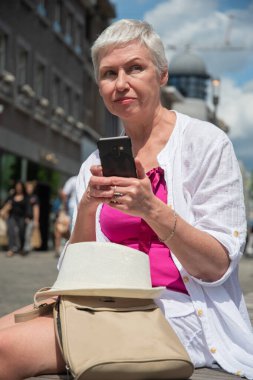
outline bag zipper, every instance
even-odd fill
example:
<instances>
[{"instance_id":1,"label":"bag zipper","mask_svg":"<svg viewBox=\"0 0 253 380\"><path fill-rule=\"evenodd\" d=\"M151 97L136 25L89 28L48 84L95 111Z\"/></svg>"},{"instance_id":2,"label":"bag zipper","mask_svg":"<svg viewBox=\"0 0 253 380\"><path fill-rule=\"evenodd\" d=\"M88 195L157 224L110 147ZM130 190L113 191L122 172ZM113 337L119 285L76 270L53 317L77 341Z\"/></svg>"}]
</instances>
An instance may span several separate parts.
<instances>
[{"instance_id":1,"label":"bag zipper","mask_svg":"<svg viewBox=\"0 0 253 380\"><path fill-rule=\"evenodd\" d=\"M70 378L71 373L70 370L70 366L69 368L68 364L66 364L65 367L66 368L67 380L71 380L72 376Z\"/></svg>"}]
</instances>

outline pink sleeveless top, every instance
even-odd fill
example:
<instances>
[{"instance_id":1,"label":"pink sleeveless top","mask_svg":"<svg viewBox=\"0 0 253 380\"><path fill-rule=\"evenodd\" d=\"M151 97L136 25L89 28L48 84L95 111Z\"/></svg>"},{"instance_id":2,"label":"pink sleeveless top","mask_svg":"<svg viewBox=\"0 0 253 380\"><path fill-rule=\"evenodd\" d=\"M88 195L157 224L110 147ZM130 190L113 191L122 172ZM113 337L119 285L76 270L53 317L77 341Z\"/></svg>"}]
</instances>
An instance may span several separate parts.
<instances>
[{"instance_id":1,"label":"pink sleeveless top","mask_svg":"<svg viewBox=\"0 0 253 380\"><path fill-rule=\"evenodd\" d=\"M124 245L144 252L149 255L152 287L164 286L172 290L188 294L179 272L172 259L170 250L166 245L159 241L158 237L148 225L145 221L138 217L130 216L112 208L108 205L104 204L101 211L100 217L101 229L105 236L112 242ZM154 194L165 203L167 203L167 192L163 169L159 167L151 170L147 174L151 183Z\"/></svg>"}]
</instances>

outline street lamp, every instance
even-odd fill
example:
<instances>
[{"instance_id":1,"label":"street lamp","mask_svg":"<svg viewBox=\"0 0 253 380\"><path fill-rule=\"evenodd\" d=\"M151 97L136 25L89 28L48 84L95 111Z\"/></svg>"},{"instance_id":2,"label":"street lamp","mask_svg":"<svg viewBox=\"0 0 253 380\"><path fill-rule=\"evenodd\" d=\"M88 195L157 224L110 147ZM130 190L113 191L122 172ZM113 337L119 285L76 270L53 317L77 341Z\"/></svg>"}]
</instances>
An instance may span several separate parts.
<instances>
[{"instance_id":1,"label":"street lamp","mask_svg":"<svg viewBox=\"0 0 253 380\"><path fill-rule=\"evenodd\" d=\"M212 82L211 80L212 86L212 93L213 97L212 97L214 109L213 114L213 121L216 125L217 117L217 107L219 103L220 89L220 79L218 78L212 78Z\"/></svg>"}]
</instances>

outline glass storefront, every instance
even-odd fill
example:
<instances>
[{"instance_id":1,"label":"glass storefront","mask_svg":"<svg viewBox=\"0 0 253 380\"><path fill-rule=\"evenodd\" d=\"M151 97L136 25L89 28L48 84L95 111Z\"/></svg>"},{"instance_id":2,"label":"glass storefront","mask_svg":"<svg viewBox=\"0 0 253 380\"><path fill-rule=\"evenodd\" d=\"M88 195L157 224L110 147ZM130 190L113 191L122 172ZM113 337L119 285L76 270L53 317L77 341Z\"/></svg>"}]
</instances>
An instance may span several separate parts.
<instances>
[{"instance_id":1,"label":"glass storefront","mask_svg":"<svg viewBox=\"0 0 253 380\"><path fill-rule=\"evenodd\" d=\"M55 212L53 205L55 200L58 198L59 190L67 178L63 174L56 170L49 168L42 164L35 163L22 157L0 150L0 208L7 198L16 181L21 179L23 182L30 181L36 181L36 191L40 204L40 226L42 241L42 245L40 250L47 250L50 243L52 246L52 224L55 216L53 215Z\"/></svg>"},{"instance_id":2,"label":"glass storefront","mask_svg":"<svg viewBox=\"0 0 253 380\"><path fill-rule=\"evenodd\" d=\"M15 182L18 180L27 181L34 181L50 188L50 193L52 198L56 196L60 187L65 180L65 176L58 171L47 167L41 164L35 163L29 160L20 157L0 150L0 204L3 204Z\"/></svg>"}]
</instances>

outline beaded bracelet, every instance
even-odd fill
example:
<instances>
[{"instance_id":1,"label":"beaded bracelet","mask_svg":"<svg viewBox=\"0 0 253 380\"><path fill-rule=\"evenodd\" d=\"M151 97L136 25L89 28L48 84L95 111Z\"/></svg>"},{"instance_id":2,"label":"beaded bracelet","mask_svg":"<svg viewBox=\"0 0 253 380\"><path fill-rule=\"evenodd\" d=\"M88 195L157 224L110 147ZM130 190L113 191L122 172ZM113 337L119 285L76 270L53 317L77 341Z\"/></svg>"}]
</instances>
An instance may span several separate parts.
<instances>
[{"instance_id":1,"label":"beaded bracelet","mask_svg":"<svg viewBox=\"0 0 253 380\"><path fill-rule=\"evenodd\" d=\"M167 241L171 240L174 235L176 230L177 220L177 215L175 211L176 210L173 210L174 216L174 223L173 228L171 232L168 237L167 237L164 239L159 238L159 242L160 241L164 243L165 242L169 242Z\"/></svg>"}]
</instances>

